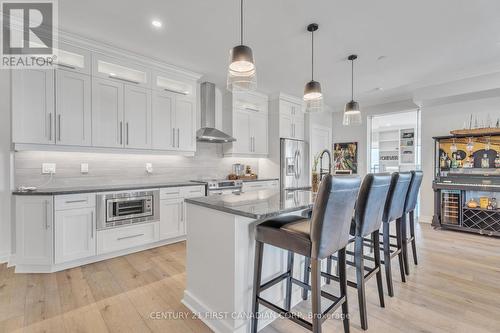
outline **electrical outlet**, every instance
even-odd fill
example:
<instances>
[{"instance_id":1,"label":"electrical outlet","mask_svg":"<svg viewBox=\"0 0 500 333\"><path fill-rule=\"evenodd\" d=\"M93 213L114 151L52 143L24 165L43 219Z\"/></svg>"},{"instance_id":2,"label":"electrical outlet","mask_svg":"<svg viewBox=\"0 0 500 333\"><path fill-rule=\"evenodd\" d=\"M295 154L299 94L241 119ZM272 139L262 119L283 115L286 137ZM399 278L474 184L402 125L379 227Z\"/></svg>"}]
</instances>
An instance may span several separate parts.
<instances>
[{"instance_id":1,"label":"electrical outlet","mask_svg":"<svg viewBox=\"0 0 500 333\"><path fill-rule=\"evenodd\" d=\"M56 172L56 164L54 163L42 163L42 174L55 174Z\"/></svg>"},{"instance_id":2,"label":"electrical outlet","mask_svg":"<svg viewBox=\"0 0 500 333\"><path fill-rule=\"evenodd\" d=\"M89 167L88 163L81 163L81 170L80 170L82 174L87 174L89 171Z\"/></svg>"},{"instance_id":3,"label":"electrical outlet","mask_svg":"<svg viewBox=\"0 0 500 333\"><path fill-rule=\"evenodd\" d=\"M146 172L149 174L153 173L153 168L152 163L146 163Z\"/></svg>"}]
</instances>

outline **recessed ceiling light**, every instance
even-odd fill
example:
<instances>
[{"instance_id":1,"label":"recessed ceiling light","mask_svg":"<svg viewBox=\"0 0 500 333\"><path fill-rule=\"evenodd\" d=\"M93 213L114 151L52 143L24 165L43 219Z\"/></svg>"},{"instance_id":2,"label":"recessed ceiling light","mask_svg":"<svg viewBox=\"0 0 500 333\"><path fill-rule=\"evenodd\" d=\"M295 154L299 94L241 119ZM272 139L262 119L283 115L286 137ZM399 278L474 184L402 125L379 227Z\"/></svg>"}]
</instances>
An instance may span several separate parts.
<instances>
[{"instance_id":1,"label":"recessed ceiling light","mask_svg":"<svg viewBox=\"0 0 500 333\"><path fill-rule=\"evenodd\" d=\"M378 91L382 91L385 89L382 87L376 87L375 90Z\"/></svg>"},{"instance_id":2,"label":"recessed ceiling light","mask_svg":"<svg viewBox=\"0 0 500 333\"><path fill-rule=\"evenodd\" d=\"M158 28L158 29L162 27L162 25L163 25L161 21L157 20L153 20L151 23L153 27Z\"/></svg>"}]
</instances>

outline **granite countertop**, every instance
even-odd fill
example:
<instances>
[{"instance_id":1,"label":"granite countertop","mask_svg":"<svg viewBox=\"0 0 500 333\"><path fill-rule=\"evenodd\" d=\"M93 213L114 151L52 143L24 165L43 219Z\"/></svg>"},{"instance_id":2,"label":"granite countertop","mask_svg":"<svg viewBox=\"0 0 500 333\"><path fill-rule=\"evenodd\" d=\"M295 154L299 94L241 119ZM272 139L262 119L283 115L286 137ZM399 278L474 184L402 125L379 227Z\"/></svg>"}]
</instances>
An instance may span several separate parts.
<instances>
[{"instance_id":1,"label":"granite countertop","mask_svg":"<svg viewBox=\"0 0 500 333\"><path fill-rule=\"evenodd\" d=\"M174 182L154 183L140 184L118 185L95 185L72 187L50 188L41 188L34 191L22 191L16 190L11 193L15 195L61 195L70 194L87 193L100 192L117 191L141 189L162 188L188 186L199 186L202 184L189 181L185 181L183 182Z\"/></svg>"},{"instance_id":2,"label":"granite countertop","mask_svg":"<svg viewBox=\"0 0 500 333\"><path fill-rule=\"evenodd\" d=\"M240 216L248 217L252 219L261 220L293 212L312 208L315 196L312 191L306 190L289 191L269 190L256 191L237 194L218 195L196 198L192 198L184 200L188 203Z\"/></svg>"}]
</instances>

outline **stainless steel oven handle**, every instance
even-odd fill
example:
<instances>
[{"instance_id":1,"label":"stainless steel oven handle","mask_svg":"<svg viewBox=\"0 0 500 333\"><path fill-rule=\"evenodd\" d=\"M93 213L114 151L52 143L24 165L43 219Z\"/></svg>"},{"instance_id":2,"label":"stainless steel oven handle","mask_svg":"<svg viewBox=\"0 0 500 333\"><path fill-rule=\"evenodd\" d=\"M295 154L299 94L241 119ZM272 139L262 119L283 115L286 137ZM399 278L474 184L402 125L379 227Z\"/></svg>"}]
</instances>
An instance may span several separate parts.
<instances>
[{"instance_id":1,"label":"stainless steel oven handle","mask_svg":"<svg viewBox=\"0 0 500 333\"><path fill-rule=\"evenodd\" d=\"M117 238L117 240L121 240L133 238L144 236L144 233L139 234L133 235L122 237Z\"/></svg>"},{"instance_id":2,"label":"stainless steel oven handle","mask_svg":"<svg viewBox=\"0 0 500 333\"><path fill-rule=\"evenodd\" d=\"M91 239L95 238L94 237L94 211L92 211L91 214Z\"/></svg>"}]
</instances>

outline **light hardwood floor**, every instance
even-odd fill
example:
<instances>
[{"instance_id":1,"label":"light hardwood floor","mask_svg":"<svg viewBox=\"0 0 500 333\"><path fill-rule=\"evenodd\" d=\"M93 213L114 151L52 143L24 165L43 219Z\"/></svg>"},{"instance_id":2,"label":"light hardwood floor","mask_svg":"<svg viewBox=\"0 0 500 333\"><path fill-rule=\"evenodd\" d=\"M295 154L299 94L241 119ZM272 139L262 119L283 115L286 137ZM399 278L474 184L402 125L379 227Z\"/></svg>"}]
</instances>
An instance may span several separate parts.
<instances>
[{"instance_id":1,"label":"light hardwood floor","mask_svg":"<svg viewBox=\"0 0 500 333\"><path fill-rule=\"evenodd\" d=\"M0 332L197 332L211 332L201 321L189 317L183 320L151 319L150 314L157 311L189 312L180 302L185 284L185 243L179 243L52 274L14 274L13 269L0 264ZM386 297L386 309L379 308L375 279L369 281L367 287L369 332L500 332L500 239L448 231L434 230L427 224L418 229L418 251L420 262L418 267L411 265L411 273L406 284L401 284L397 265L394 261L395 298ZM286 320L278 320L264 329L262 333L295 332L307 331ZM351 315L351 332L361 332L357 310L357 297L354 289L349 288L349 304ZM340 320L331 319L324 323L324 332L343 332ZM308 310L309 304L305 302L297 306L296 310Z\"/></svg>"}]
</instances>

